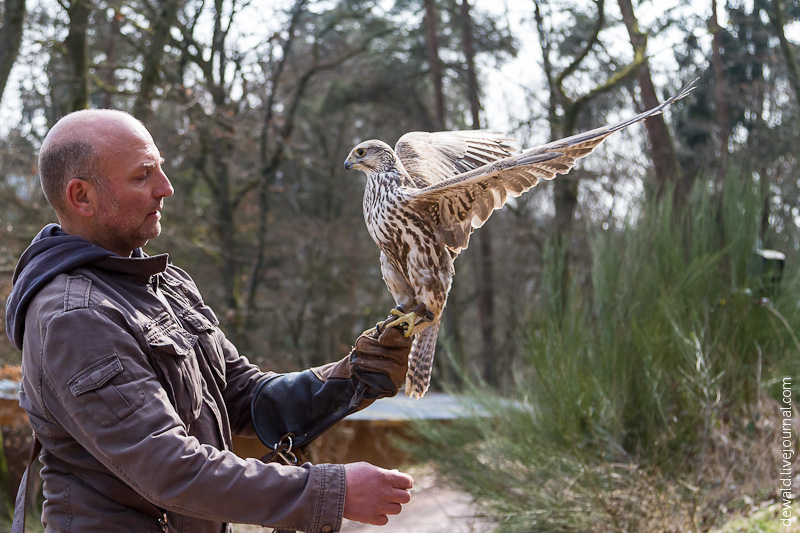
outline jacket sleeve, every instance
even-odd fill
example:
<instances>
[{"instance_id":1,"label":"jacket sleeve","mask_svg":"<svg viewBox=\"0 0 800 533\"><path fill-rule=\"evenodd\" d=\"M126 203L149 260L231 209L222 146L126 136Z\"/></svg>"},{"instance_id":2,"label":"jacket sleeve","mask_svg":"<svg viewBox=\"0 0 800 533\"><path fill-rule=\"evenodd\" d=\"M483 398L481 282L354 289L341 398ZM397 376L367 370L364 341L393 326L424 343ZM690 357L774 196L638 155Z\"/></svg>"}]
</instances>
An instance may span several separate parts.
<instances>
[{"instance_id":1,"label":"jacket sleeve","mask_svg":"<svg viewBox=\"0 0 800 533\"><path fill-rule=\"evenodd\" d=\"M49 418L65 428L74 439L116 476L153 504L172 511L205 519L227 522L241 522L314 532L340 529L343 511L345 484L344 468L340 465L319 465L287 466L246 459L201 443L187 433L187 428L173 407L136 339L98 309L78 309L53 317L46 327L42 353L48 356L41 361L43 397ZM242 367L242 383L252 381L258 370Z\"/></svg>"},{"instance_id":2,"label":"jacket sleeve","mask_svg":"<svg viewBox=\"0 0 800 533\"><path fill-rule=\"evenodd\" d=\"M265 381L280 374L273 372L263 372L255 365L249 362L245 356L239 354L238 350L225 336L218 328L214 333L218 339L224 359L226 379L226 385L223 395L233 434L245 437L256 437L252 422L251 411L251 401L257 388Z\"/></svg>"}]
</instances>

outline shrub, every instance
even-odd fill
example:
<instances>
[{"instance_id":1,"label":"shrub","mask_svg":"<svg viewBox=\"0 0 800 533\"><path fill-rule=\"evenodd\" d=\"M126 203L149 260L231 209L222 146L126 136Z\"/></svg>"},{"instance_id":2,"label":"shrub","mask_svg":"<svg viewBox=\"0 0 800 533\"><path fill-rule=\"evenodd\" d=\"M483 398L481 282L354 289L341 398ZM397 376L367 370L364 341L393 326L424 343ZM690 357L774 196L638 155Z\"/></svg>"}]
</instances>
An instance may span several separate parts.
<instances>
[{"instance_id":1,"label":"shrub","mask_svg":"<svg viewBox=\"0 0 800 533\"><path fill-rule=\"evenodd\" d=\"M784 278L777 286L760 267L756 254L762 197L750 181L729 182L722 201L707 188L698 188L683 207L676 209L670 197L644 205L638 217L617 230L598 231L591 238L593 257L587 284L567 287L564 300L555 285L538 302L529 327L519 384L512 398L505 400L480 389L475 396L483 412L447 427L426 425L420 429L427 439L424 455L433 458L451 480L471 492L503 531L653 531L708 529L736 498L743 494L764 495L774 480L778 448L775 427L777 386L780 376L798 376L800 314L796 252L789 250ZM544 269L551 274L560 266L557 253L551 253Z\"/></svg>"}]
</instances>

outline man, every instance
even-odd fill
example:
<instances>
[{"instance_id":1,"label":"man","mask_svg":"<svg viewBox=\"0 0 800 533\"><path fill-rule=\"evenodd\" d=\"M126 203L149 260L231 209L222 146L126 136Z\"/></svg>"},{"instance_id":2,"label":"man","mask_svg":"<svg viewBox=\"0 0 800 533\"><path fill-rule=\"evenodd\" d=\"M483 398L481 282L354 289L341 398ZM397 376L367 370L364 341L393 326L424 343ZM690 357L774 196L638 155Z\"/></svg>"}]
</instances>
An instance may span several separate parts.
<instances>
[{"instance_id":1,"label":"man","mask_svg":"<svg viewBox=\"0 0 800 533\"><path fill-rule=\"evenodd\" d=\"M42 445L44 505L42 519L47 531L183 531L195 533L230 531L229 521L315 532L336 531L344 518L381 526L409 500L410 476L366 464L290 466L237 457L231 450L231 434L313 437L341 417L379 397L395 394L406 372L410 341L394 328L383 331L378 340L362 335L349 357L321 368L293 374L264 373L248 362L222 334L213 311L204 304L192 279L163 255L148 257L140 247L160 233L163 202L174 190L161 167L162 159L147 128L128 114L109 110L89 110L73 113L60 120L47 135L40 151L39 168L43 190L60 221L44 228L21 258L14 275L15 283L7 304L7 334L23 354L23 379L19 402L27 411L36 438Z\"/></svg>"}]
</instances>

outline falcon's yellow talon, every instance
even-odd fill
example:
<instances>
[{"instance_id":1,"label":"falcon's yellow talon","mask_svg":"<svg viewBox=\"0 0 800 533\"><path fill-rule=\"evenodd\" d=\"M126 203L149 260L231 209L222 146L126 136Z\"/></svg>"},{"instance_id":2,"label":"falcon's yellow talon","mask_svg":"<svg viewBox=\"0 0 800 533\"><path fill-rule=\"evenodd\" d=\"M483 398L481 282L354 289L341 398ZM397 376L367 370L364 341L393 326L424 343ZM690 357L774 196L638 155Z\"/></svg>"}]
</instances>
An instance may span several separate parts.
<instances>
[{"instance_id":1,"label":"falcon's yellow talon","mask_svg":"<svg viewBox=\"0 0 800 533\"><path fill-rule=\"evenodd\" d=\"M396 309L392 309L391 314L398 317L397 319L389 323L384 323L384 327L394 327L405 323L406 327L404 333L405 337L410 337L413 333L414 328L416 324L416 313L414 312L404 313Z\"/></svg>"}]
</instances>

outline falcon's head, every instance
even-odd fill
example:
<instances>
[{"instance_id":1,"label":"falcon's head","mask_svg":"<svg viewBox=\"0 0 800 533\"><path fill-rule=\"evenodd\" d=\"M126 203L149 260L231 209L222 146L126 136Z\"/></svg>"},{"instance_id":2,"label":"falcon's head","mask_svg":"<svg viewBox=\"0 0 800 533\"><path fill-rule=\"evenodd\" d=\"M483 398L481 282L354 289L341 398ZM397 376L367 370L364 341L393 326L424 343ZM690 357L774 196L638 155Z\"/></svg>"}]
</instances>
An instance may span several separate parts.
<instances>
[{"instance_id":1,"label":"falcon's head","mask_svg":"<svg viewBox=\"0 0 800 533\"><path fill-rule=\"evenodd\" d=\"M355 169L360 170L367 174L378 172L387 172L393 170L395 166L396 155L390 146L384 142L379 140L367 140L355 146L346 159L344 163L345 170Z\"/></svg>"}]
</instances>

